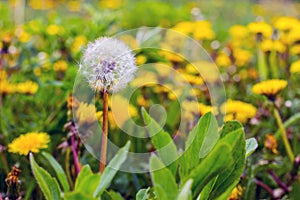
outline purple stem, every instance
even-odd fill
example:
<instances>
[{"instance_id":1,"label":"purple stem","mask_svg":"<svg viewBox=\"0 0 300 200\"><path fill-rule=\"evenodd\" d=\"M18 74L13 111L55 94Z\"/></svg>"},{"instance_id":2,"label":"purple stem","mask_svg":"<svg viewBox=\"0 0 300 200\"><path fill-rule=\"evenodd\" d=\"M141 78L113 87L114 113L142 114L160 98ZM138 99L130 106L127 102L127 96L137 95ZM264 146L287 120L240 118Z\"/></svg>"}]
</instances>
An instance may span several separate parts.
<instances>
[{"instance_id":1,"label":"purple stem","mask_svg":"<svg viewBox=\"0 0 300 200\"><path fill-rule=\"evenodd\" d=\"M255 178L255 183L261 187L268 192L271 196L273 199L274 196L272 188L271 188L267 185L261 181L256 179Z\"/></svg>"},{"instance_id":2,"label":"purple stem","mask_svg":"<svg viewBox=\"0 0 300 200\"><path fill-rule=\"evenodd\" d=\"M72 131L71 140L71 148L73 156L74 163L75 167L75 172L76 172L75 176L76 178L79 173L80 171L80 166L78 157L77 150L75 142L75 137L76 131L75 129L74 131L75 127L71 126L71 133Z\"/></svg>"},{"instance_id":3,"label":"purple stem","mask_svg":"<svg viewBox=\"0 0 300 200\"><path fill-rule=\"evenodd\" d=\"M269 170L268 172L279 186L286 192L289 193L290 191L290 190L286 184L282 182L279 178L275 173L273 170Z\"/></svg>"}]
</instances>

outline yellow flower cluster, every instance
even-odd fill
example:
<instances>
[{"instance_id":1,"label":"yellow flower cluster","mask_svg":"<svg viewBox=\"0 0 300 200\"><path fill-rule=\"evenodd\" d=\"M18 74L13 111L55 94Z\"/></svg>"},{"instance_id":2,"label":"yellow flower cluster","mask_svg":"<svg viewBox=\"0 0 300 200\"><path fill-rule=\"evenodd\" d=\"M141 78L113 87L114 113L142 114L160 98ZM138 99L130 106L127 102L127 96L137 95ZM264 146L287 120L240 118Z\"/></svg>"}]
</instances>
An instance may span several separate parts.
<instances>
[{"instance_id":1,"label":"yellow flower cluster","mask_svg":"<svg viewBox=\"0 0 300 200\"><path fill-rule=\"evenodd\" d=\"M252 92L256 94L259 94L267 96L270 100L274 100L274 99L278 93L282 90L287 86L287 82L286 80L272 79L270 80L262 81L262 82L255 84L252 88Z\"/></svg>"},{"instance_id":2,"label":"yellow flower cluster","mask_svg":"<svg viewBox=\"0 0 300 200\"><path fill-rule=\"evenodd\" d=\"M224 103L221 107L221 111L224 115L225 113L225 121L236 120L241 122L242 123L246 123L247 121L255 116L257 112L257 109L251 104L240 101L239 101L228 99L226 103Z\"/></svg>"},{"instance_id":3,"label":"yellow flower cluster","mask_svg":"<svg viewBox=\"0 0 300 200\"><path fill-rule=\"evenodd\" d=\"M59 72L64 72L66 71L68 66L67 62L63 60L58 60L60 61L55 62L53 66L54 71Z\"/></svg>"},{"instance_id":4,"label":"yellow flower cluster","mask_svg":"<svg viewBox=\"0 0 300 200\"><path fill-rule=\"evenodd\" d=\"M82 126L86 125L87 126L88 126L92 124L97 121L96 108L94 105L85 103L81 101L78 107L75 112L75 116L79 125Z\"/></svg>"},{"instance_id":5,"label":"yellow flower cluster","mask_svg":"<svg viewBox=\"0 0 300 200\"><path fill-rule=\"evenodd\" d=\"M296 73L300 74L300 60L296 61L291 64L290 71L292 73Z\"/></svg>"},{"instance_id":6,"label":"yellow flower cluster","mask_svg":"<svg viewBox=\"0 0 300 200\"><path fill-rule=\"evenodd\" d=\"M184 118L191 121L198 117L202 116L207 113L210 112L217 114L218 113L216 108L211 106L200 103L196 101L183 101L182 104L183 114L183 118Z\"/></svg>"},{"instance_id":7,"label":"yellow flower cluster","mask_svg":"<svg viewBox=\"0 0 300 200\"><path fill-rule=\"evenodd\" d=\"M174 30L180 32L184 34L191 35L197 40L211 40L215 38L215 34L212 28L212 26L210 22L206 20L197 20L199 21L192 22L188 21L184 21L177 24L172 28Z\"/></svg>"},{"instance_id":8,"label":"yellow flower cluster","mask_svg":"<svg viewBox=\"0 0 300 200\"><path fill-rule=\"evenodd\" d=\"M48 143L50 142L50 138L48 134L43 132L31 132L20 136L12 141L8 146L8 151L13 153L17 153L21 155L28 155L29 153L30 152L37 153L41 150L39 149L44 149L48 147Z\"/></svg>"},{"instance_id":9,"label":"yellow flower cluster","mask_svg":"<svg viewBox=\"0 0 300 200\"><path fill-rule=\"evenodd\" d=\"M267 134L264 142L264 146L268 151L269 149L272 153L276 154L278 153L277 146L278 146L277 141L274 135L270 134Z\"/></svg>"},{"instance_id":10,"label":"yellow flower cluster","mask_svg":"<svg viewBox=\"0 0 300 200\"><path fill-rule=\"evenodd\" d=\"M16 91L23 94L35 94L37 92L38 88L38 84L34 82L30 81L24 81L26 82L18 83L16 86Z\"/></svg>"},{"instance_id":11,"label":"yellow flower cluster","mask_svg":"<svg viewBox=\"0 0 300 200\"><path fill-rule=\"evenodd\" d=\"M228 200L239 200L243 193L243 189L244 190L241 185L239 185L235 187L231 193L231 194L228 198Z\"/></svg>"},{"instance_id":12,"label":"yellow flower cluster","mask_svg":"<svg viewBox=\"0 0 300 200\"><path fill-rule=\"evenodd\" d=\"M37 92L38 88L38 84L34 82L30 81L26 81L21 83L10 83L7 79L7 74L5 70L0 70L0 94L9 94L17 92L23 94L34 94Z\"/></svg>"}]
</instances>

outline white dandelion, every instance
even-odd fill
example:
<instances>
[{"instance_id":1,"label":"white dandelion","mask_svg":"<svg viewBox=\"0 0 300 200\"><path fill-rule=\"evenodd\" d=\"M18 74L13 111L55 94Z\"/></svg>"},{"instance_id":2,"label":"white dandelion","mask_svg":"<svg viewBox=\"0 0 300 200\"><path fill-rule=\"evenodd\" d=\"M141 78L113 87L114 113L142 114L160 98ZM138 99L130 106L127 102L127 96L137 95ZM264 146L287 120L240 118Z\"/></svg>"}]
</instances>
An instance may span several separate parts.
<instances>
[{"instance_id":1,"label":"white dandelion","mask_svg":"<svg viewBox=\"0 0 300 200\"><path fill-rule=\"evenodd\" d=\"M87 80L91 88L96 91L104 91L109 93L113 93L117 92L126 87L128 83L133 79L135 71L137 70L136 64L135 57L130 48L124 43L114 38L102 37L94 42L89 44L84 52L81 62L79 70Z\"/></svg>"}]
</instances>

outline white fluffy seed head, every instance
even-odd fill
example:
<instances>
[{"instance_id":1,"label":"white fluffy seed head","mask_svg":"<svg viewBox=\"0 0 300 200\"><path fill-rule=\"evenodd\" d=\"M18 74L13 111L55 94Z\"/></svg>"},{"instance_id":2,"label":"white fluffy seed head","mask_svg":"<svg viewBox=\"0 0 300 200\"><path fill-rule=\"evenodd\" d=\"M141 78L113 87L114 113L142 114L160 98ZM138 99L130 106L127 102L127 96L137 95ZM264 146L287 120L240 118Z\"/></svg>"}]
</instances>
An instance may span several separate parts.
<instances>
[{"instance_id":1,"label":"white fluffy seed head","mask_svg":"<svg viewBox=\"0 0 300 200\"><path fill-rule=\"evenodd\" d=\"M112 93L117 92L126 87L127 84L133 79L135 71L137 70L136 64L135 57L130 48L124 43L114 38L103 37L98 39L93 43L89 43L83 55L80 66L79 71L87 80L91 88L96 91L106 91Z\"/></svg>"}]
</instances>

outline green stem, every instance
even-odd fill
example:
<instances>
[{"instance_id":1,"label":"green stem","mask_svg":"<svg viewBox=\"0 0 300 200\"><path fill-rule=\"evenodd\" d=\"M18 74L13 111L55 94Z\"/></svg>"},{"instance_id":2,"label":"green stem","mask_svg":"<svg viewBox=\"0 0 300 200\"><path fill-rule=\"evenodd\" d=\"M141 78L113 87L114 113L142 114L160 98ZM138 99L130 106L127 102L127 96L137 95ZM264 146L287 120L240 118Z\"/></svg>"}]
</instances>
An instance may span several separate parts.
<instances>
[{"instance_id":1,"label":"green stem","mask_svg":"<svg viewBox=\"0 0 300 200\"><path fill-rule=\"evenodd\" d=\"M266 64L265 55L263 51L261 51L259 47L257 47L257 51L258 65L258 70L260 77L261 80L266 80L268 76L268 69Z\"/></svg>"},{"instance_id":2,"label":"green stem","mask_svg":"<svg viewBox=\"0 0 300 200\"><path fill-rule=\"evenodd\" d=\"M107 91L103 91L103 117L102 134L101 146L100 163L100 170L99 168L100 174L102 174L105 169L106 164L107 148L108 130L108 95Z\"/></svg>"},{"instance_id":3,"label":"green stem","mask_svg":"<svg viewBox=\"0 0 300 200\"><path fill-rule=\"evenodd\" d=\"M295 123L300 121L300 113L297 113L295 114L283 123L283 127L286 128L290 126ZM280 130L278 130L275 132L275 136L277 140L280 136Z\"/></svg>"},{"instance_id":4,"label":"green stem","mask_svg":"<svg viewBox=\"0 0 300 200\"><path fill-rule=\"evenodd\" d=\"M269 58L270 67L271 67L272 78L278 78L278 68L276 60L277 62L277 54L276 50L272 50L270 53Z\"/></svg>"},{"instance_id":5,"label":"green stem","mask_svg":"<svg viewBox=\"0 0 300 200\"><path fill-rule=\"evenodd\" d=\"M10 173L9 172L9 169L8 165L7 160L3 152L0 153L3 166L6 174Z\"/></svg>"},{"instance_id":6,"label":"green stem","mask_svg":"<svg viewBox=\"0 0 300 200\"><path fill-rule=\"evenodd\" d=\"M70 168L69 162L70 158L70 153L71 151L69 147L68 149L67 147L66 152L65 167L66 175L69 182L71 188L73 188L73 182L71 177Z\"/></svg>"},{"instance_id":7,"label":"green stem","mask_svg":"<svg viewBox=\"0 0 300 200\"><path fill-rule=\"evenodd\" d=\"M274 108L274 115L276 119L278 125L281 132L281 134L284 144L285 148L289 158L293 164L295 158L288 140L286 131L283 125L282 120L279 113L277 108Z\"/></svg>"}]
</instances>

